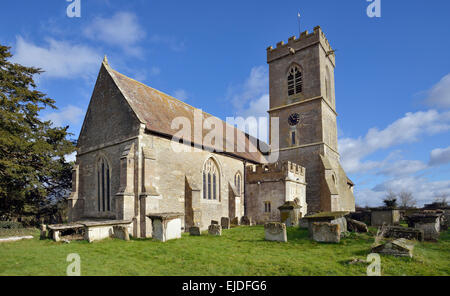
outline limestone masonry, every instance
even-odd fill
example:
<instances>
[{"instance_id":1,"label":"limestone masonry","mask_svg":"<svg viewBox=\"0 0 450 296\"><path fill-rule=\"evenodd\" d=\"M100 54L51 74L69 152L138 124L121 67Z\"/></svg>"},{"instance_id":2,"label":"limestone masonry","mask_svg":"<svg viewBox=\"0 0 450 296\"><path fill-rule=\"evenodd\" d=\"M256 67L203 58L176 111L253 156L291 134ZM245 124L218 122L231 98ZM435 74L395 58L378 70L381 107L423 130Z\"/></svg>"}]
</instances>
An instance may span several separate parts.
<instances>
[{"instance_id":1,"label":"limestone masonry","mask_svg":"<svg viewBox=\"0 0 450 296\"><path fill-rule=\"evenodd\" d=\"M152 237L153 230L164 240L179 236L175 227L188 232L191 227L207 230L212 220L219 221L228 228L230 221L251 221L255 224L281 220L279 207L289 202L297 210L299 218L311 213L343 211L354 211L353 183L349 180L340 164L337 142L336 105L334 90L334 75L335 59L334 52L319 26L311 33L303 32L299 38L291 37L287 43L278 43L276 48L267 48L267 61L269 65L270 117L279 117L279 138L270 140L272 153L279 153L279 159L274 163L268 163L267 156L260 147L268 146L236 128L209 114L121 74L110 67L107 60L103 61L79 137L76 164L73 171L72 190L69 200L69 222L92 220L131 221L130 234L135 237ZM187 144L173 139L180 130L172 128L174 120L181 117L187 119L193 126L206 120L213 120L216 127L223 130L223 153L201 143L210 130L205 129L200 133L193 130L191 143ZM246 151L237 149L241 143ZM234 150L224 149L229 144ZM168 219L176 212L178 217ZM230 142L229 133L235 141Z\"/></svg>"}]
</instances>

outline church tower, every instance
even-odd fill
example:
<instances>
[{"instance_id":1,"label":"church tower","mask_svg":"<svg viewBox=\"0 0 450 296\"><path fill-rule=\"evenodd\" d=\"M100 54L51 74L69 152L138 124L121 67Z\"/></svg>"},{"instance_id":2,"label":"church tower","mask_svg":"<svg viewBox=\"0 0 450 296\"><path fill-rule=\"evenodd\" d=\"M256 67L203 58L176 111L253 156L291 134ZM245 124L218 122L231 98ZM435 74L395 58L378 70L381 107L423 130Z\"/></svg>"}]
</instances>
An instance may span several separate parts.
<instances>
[{"instance_id":1,"label":"church tower","mask_svg":"<svg viewBox=\"0 0 450 296\"><path fill-rule=\"evenodd\" d=\"M279 160L287 160L298 164L306 168L306 180L307 184L306 199L308 206L308 212L337 211L355 211L355 202L353 194L353 183L349 180L340 164L337 140L337 117L334 86L335 55L333 50L321 29L318 25L312 33L304 32L298 38L294 37L289 38L288 43L280 42L274 47L267 48L267 61L269 65L270 108L268 112L271 117L279 117L279 147L272 147L273 150L279 150Z\"/></svg>"}]
</instances>

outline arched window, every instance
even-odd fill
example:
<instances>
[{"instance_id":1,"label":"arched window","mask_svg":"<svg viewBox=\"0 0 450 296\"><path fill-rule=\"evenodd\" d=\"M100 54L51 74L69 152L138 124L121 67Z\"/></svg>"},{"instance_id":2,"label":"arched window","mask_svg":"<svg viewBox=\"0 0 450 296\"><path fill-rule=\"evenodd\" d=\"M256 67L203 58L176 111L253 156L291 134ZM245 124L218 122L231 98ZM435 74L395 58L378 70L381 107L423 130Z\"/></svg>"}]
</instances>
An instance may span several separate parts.
<instances>
[{"instance_id":1,"label":"arched window","mask_svg":"<svg viewBox=\"0 0 450 296\"><path fill-rule=\"evenodd\" d=\"M111 211L111 191L110 184L111 174L110 167L108 163L105 158L101 157L97 164L97 191L98 211L100 212Z\"/></svg>"},{"instance_id":2,"label":"arched window","mask_svg":"<svg viewBox=\"0 0 450 296\"><path fill-rule=\"evenodd\" d=\"M237 172L235 176L234 184L237 190L238 195L240 196L242 192L242 178L240 172Z\"/></svg>"},{"instance_id":3,"label":"arched window","mask_svg":"<svg viewBox=\"0 0 450 296\"><path fill-rule=\"evenodd\" d=\"M216 163L211 157L205 164L203 170L203 199L214 200L218 200L220 196L220 176L218 168Z\"/></svg>"},{"instance_id":4,"label":"arched window","mask_svg":"<svg viewBox=\"0 0 450 296\"><path fill-rule=\"evenodd\" d=\"M298 65L294 65L289 69L288 78L287 76L288 84L288 95L291 96L302 92L303 82L302 72L299 66Z\"/></svg>"}]
</instances>

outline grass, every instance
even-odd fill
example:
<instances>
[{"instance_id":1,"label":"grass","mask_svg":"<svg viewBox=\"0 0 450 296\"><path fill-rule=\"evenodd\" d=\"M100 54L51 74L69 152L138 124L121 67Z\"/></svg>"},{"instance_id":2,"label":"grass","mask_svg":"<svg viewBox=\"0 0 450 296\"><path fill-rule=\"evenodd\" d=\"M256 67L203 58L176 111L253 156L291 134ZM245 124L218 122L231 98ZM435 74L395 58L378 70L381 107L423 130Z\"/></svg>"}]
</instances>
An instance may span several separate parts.
<instances>
[{"instance_id":1,"label":"grass","mask_svg":"<svg viewBox=\"0 0 450 296\"><path fill-rule=\"evenodd\" d=\"M36 229L34 228L29 228L9 229L4 229L0 228L0 238L4 238L18 236L31 236L36 234Z\"/></svg>"},{"instance_id":2,"label":"grass","mask_svg":"<svg viewBox=\"0 0 450 296\"><path fill-rule=\"evenodd\" d=\"M151 240L132 240L128 242L114 239L110 239L90 244L83 241L72 242L68 244L54 242L50 240L40 241L38 231L34 233L35 239L31 240L0 244L0 275L65 275L68 264L66 260L68 253L78 253L81 257L81 275L202 275L323 275L349 275L362 276L366 275L367 264L363 263L351 265L346 262L354 258L365 259L370 252L370 247L374 240L370 234L352 234L337 244L320 244L308 239L307 230L288 228L288 243L268 242L264 240L264 230L262 226L240 227L223 231L222 237L202 236L194 238L184 233L182 239L174 240L163 243ZM401 258L381 256L382 275L450 275L450 231L442 234L439 243L417 243L414 252L414 258Z\"/></svg>"}]
</instances>

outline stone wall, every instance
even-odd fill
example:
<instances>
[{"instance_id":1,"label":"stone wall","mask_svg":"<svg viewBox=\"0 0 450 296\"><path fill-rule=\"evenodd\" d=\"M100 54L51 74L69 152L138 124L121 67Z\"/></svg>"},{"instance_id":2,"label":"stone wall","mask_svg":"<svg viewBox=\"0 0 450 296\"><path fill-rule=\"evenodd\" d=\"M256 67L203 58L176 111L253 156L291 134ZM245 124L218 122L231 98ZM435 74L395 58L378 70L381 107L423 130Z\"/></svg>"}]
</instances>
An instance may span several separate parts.
<instances>
[{"instance_id":1,"label":"stone wall","mask_svg":"<svg viewBox=\"0 0 450 296\"><path fill-rule=\"evenodd\" d=\"M297 199L299 204L303 208L299 209L303 216L306 215L308 205L306 202L306 186L305 179L306 173L304 168L293 163L289 162L279 162L272 164L264 165L248 166L246 170L246 184L245 184L247 195L247 214L255 223L260 224L270 221L280 221L280 211L277 209L287 201L293 201ZM270 201L270 212L266 212L265 203Z\"/></svg>"}]
</instances>

